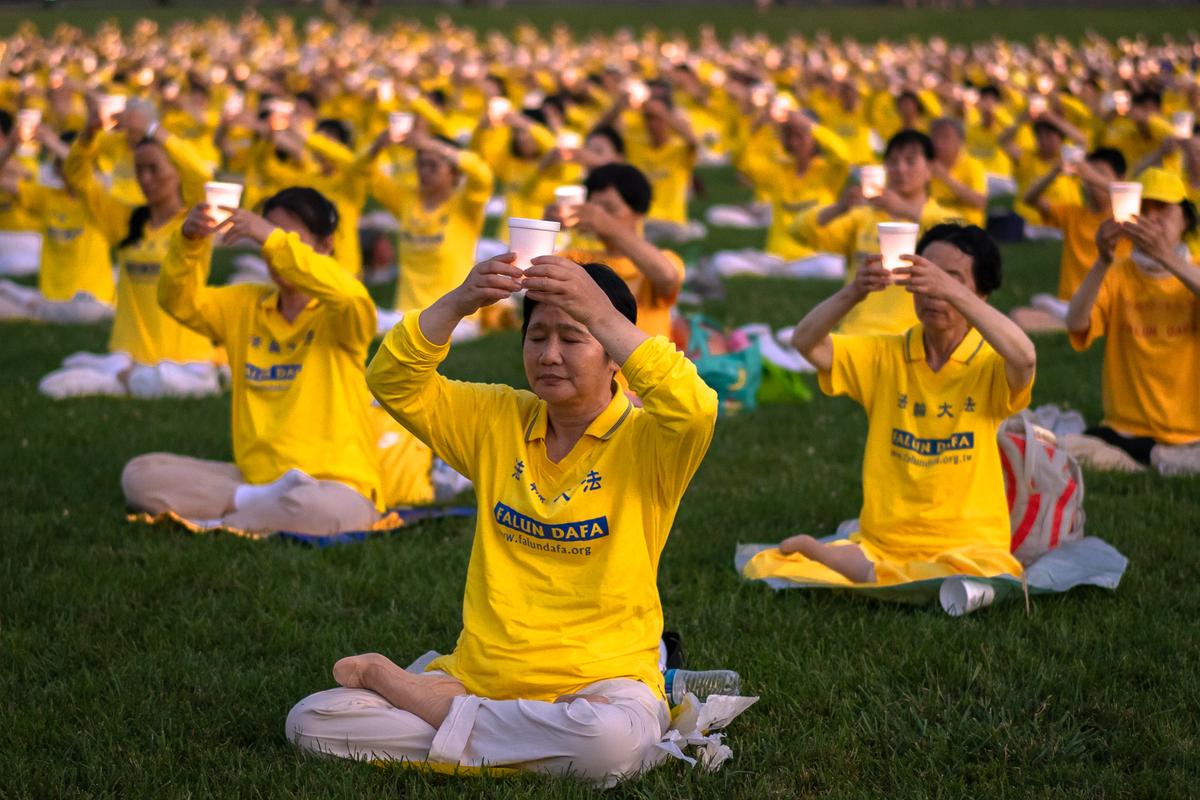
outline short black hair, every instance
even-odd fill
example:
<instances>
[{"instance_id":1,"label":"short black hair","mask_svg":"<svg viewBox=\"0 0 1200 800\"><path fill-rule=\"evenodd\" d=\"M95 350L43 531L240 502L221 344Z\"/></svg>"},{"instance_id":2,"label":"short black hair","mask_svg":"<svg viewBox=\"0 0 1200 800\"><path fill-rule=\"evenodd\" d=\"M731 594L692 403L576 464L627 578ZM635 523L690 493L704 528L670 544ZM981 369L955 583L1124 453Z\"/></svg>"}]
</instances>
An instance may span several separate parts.
<instances>
[{"instance_id":1,"label":"short black hair","mask_svg":"<svg viewBox=\"0 0 1200 800\"><path fill-rule=\"evenodd\" d=\"M625 142L623 137L617 129L610 125L603 125L594 128L587 134L587 138L598 137L603 138L608 140L618 154L624 157L625 153Z\"/></svg>"},{"instance_id":2,"label":"short black hair","mask_svg":"<svg viewBox=\"0 0 1200 800\"><path fill-rule=\"evenodd\" d=\"M1067 134L1057 125L1042 117L1040 117L1033 122L1032 128L1035 134L1042 131L1052 132L1065 139Z\"/></svg>"},{"instance_id":3,"label":"short black hair","mask_svg":"<svg viewBox=\"0 0 1200 800\"><path fill-rule=\"evenodd\" d=\"M1161 93L1152 89L1144 89L1134 94L1131 100L1131 105L1135 106L1149 103L1161 109L1162 105L1162 97Z\"/></svg>"},{"instance_id":4,"label":"short black hair","mask_svg":"<svg viewBox=\"0 0 1200 800\"><path fill-rule=\"evenodd\" d=\"M885 159L890 158L893 153L901 149L913 146L919 147L927 161L932 161L935 155L932 141L928 135L915 129L904 129L895 134L888 140L884 154Z\"/></svg>"},{"instance_id":5,"label":"short black hair","mask_svg":"<svg viewBox=\"0 0 1200 800\"><path fill-rule=\"evenodd\" d=\"M6 136L10 135L12 131L14 122L12 114L4 109L0 109L0 133Z\"/></svg>"},{"instance_id":6,"label":"short black hair","mask_svg":"<svg viewBox=\"0 0 1200 800\"><path fill-rule=\"evenodd\" d=\"M1111 167L1116 176L1120 178L1125 175L1127 168L1127 162L1123 154L1117 149L1109 147L1101 147L1093 151L1086 156L1086 161L1099 161L1104 163Z\"/></svg>"},{"instance_id":7,"label":"short black hair","mask_svg":"<svg viewBox=\"0 0 1200 800\"><path fill-rule=\"evenodd\" d=\"M325 196L318 191L309 187L288 187L273 195L264 202L262 209L263 217L276 209L282 209L297 217L306 228L315 236L322 239L331 236L336 229L339 221L337 209Z\"/></svg>"},{"instance_id":8,"label":"short black hair","mask_svg":"<svg viewBox=\"0 0 1200 800\"><path fill-rule=\"evenodd\" d=\"M616 309L632 323L637 324L637 303L627 284L607 265L597 262L590 262L579 265L602 290ZM540 303L531 299L526 293L523 304L522 341L524 341L533 313Z\"/></svg>"},{"instance_id":9,"label":"short black hair","mask_svg":"<svg viewBox=\"0 0 1200 800\"><path fill-rule=\"evenodd\" d=\"M997 100L1002 98L999 88L993 84L987 84L980 88L979 91L980 97L985 97L990 96Z\"/></svg>"},{"instance_id":10,"label":"short black hair","mask_svg":"<svg viewBox=\"0 0 1200 800\"><path fill-rule=\"evenodd\" d=\"M305 90L296 93L295 98L296 102L303 102L313 108L314 110L319 108L320 103L316 94L311 91Z\"/></svg>"},{"instance_id":11,"label":"short black hair","mask_svg":"<svg viewBox=\"0 0 1200 800\"><path fill-rule=\"evenodd\" d=\"M349 128L345 123L338 119L332 118L324 118L319 120L316 126L316 131L321 133L337 141L347 147L352 147L352 135Z\"/></svg>"},{"instance_id":12,"label":"short black hair","mask_svg":"<svg viewBox=\"0 0 1200 800\"><path fill-rule=\"evenodd\" d=\"M652 187L645 175L638 168L628 164L614 163L604 165L591 171L584 182L589 198L595 193L610 187L614 187L622 199L634 212L640 215L646 214L650 207L652 198Z\"/></svg>"},{"instance_id":13,"label":"short black hair","mask_svg":"<svg viewBox=\"0 0 1200 800\"><path fill-rule=\"evenodd\" d=\"M978 293L987 296L1000 287L1002 278L1002 261L999 249L989 235L978 226L953 223L942 223L930 228L921 238L916 249L917 254L922 254L928 246L936 242L944 242L953 246L972 259L972 272Z\"/></svg>"}]
</instances>

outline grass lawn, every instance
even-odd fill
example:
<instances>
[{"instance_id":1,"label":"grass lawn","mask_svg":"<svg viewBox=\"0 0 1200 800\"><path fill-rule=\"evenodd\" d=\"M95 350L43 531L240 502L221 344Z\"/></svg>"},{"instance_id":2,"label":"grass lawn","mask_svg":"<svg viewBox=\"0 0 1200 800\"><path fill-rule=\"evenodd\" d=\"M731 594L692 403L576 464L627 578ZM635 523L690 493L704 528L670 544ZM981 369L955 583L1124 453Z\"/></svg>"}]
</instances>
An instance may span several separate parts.
<instances>
[{"instance_id":1,"label":"grass lawn","mask_svg":"<svg viewBox=\"0 0 1200 800\"><path fill-rule=\"evenodd\" d=\"M658 580L669 628L682 632L692 665L734 667L761 702L734 723L728 737L736 757L714 776L671 764L613 790L609 797L1030 797L1192 797L1200 774L1200 587L1200 480L1087 474L1088 529L1129 555L1130 569L1116 594L1094 589L1033 599L1032 613L1008 603L957 621L932 608L899 607L820 592L776 592L740 580L731 566L734 546L799 532L828 533L858 510L865 417L849 400L819 397L805 406L774 406L724 421L683 505ZM473 525L466 520L425 523L369 543L321 550L127 525L117 476L127 459L152 449L229 460L229 399L141 402L95 398L53 403L36 394L37 379L72 351L104 349L105 327L57 328L9 324L0 332L0 707L0 798L133 797L574 797L594 794L583 785L542 779L458 779L299 757L283 737L284 716L298 698L331 685L328 668L342 654L377 649L403 662L431 649L453 648ZM727 322L791 323L834 288L834 284L742 279L728 282L728 297L704 310ZM1040 366L1034 403L1057 402L1099 419L1100 351L1074 355L1061 336L1038 339ZM517 335L501 335L454 349L445 370L454 377L522 383ZM1006 246L1006 281L994 300L1003 308L1055 285L1055 245ZM744 196L727 171L706 171L710 202ZM762 236L717 230L708 249L752 244Z\"/></svg>"}]
</instances>

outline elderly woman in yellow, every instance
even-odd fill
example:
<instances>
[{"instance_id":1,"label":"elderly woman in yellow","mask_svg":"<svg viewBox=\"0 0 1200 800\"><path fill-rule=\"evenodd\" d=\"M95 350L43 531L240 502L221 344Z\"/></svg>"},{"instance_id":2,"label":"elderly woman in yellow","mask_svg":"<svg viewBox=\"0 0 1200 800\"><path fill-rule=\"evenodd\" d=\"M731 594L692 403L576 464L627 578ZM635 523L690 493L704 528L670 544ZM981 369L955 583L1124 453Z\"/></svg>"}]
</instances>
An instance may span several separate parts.
<instances>
[{"instance_id":1,"label":"elderly woman in yellow","mask_svg":"<svg viewBox=\"0 0 1200 800\"><path fill-rule=\"evenodd\" d=\"M1000 251L980 228L945 224L927 231L910 260L913 266L888 273L875 258L860 269L855 281L815 308L795 328L793 344L818 370L821 389L829 395L847 395L864 406L868 416L867 444L863 460L863 501L859 531L846 540L824 543L805 535L794 536L755 557L746 568L748 578L783 577L833 585L889 585L960 574L987 576L1022 573L1020 564L1010 555L1010 526L996 434L1003 420L1028 405L1036 366L1035 347L1019 327L987 302L987 295L1000 285ZM829 335L842 317L859 302L895 283L911 292L919 323L902 334L853 336Z\"/></svg>"},{"instance_id":2,"label":"elderly woman in yellow","mask_svg":"<svg viewBox=\"0 0 1200 800\"><path fill-rule=\"evenodd\" d=\"M418 188L414 190L375 171L370 163L362 167L371 170L370 189L372 195L396 217L399 223L399 276L395 308L397 312L426 307L462 281L468 264L473 263L476 244L483 230L486 204L492 192L493 172L477 154L415 130L404 142L417 152ZM389 329L397 316L385 311L380 317L380 331ZM473 320L464 320L464 331L478 327Z\"/></svg>"},{"instance_id":3,"label":"elderly woman in yellow","mask_svg":"<svg viewBox=\"0 0 1200 800\"><path fill-rule=\"evenodd\" d=\"M185 518L242 530L284 530L315 535L370 529L382 507L379 470L364 374L367 350L375 330L375 309L366 289L331 257L333 237L338 221L335 206L312 188L287 188L265 201L263 218L245 210L234 211L228 222L217 226L212 208L196 206L172 238L157 289L162 307L182 324L227 348L232 369L233 464L153 452L133 459L124 469L121 486L131 507L154 514L171 511ZM215 232L220 228L229 240L246 240L260 246L275 285L205 286Z\"/></svg>"},{"instance_id":4,"label":"elderly woman in yellow","mask_svg":"<svg viewBox=\"0 0 1200 800\"><path fill-rule=\"evenodd\" d=\"M115 312L107 356L80 352L65 359L62 368L44 377L39 385L40 392L55 398L97 394L146 397L214 395L220 391L213 345L207 338L184 327L164 313L157 303L156 286L168 243L187 215L185 201L197 201L203 197L203 185L210 175L186 144L163 130L144 107L132 107L123 114L119 125L136 144L134 151L136 176L147 203L133 208L110 193L98 180L94 167L100 119L92 103L87 129L73 144L62 167L66 182L84 205L91 220L115 250L119 267Z\"/></svg>"},{"instance_id":5,"label":"elderly woman in yellow","mask_svg":"<svg viewBox=\"0 0 1200 800\"><path fill-rule=\"evenodd\" d=\"M653 752L669 721L657 653L663 618L655 580L659 559L683 494L710 443L717 411L717 397L699 378L693 365L663 337L650 338L635 326L636 305L623 281L603 264L578 265L556 256L539 257L522 276L510 255L477 265L462 285L422 311L411 311L388 335L368 371L368 386L387 410L474 483L480 509L464 595L463 626L455 651L430 663L425 674L410 674L379 653L344 658L333 666L334 677L343 687L304 698L289 714L286 735L304 749L345 758L419 761L452 767L485 765L573 775L608 785L653 763ZM522 288L526 289L523 355L530 391L447 380L435 372L458 321ZM618 370L645 404L637 409L614 384Z\"/></svg>"},{"instance_id":6,"label":"elderly woman in yellow","mask_svg":"<svg viewBox=\"0 0 1200 800\"><path fill-rule=\"evenodd\" d=\"M1200 473L1200 272L1184 240L1197 229L1196 207L1186 199L1183 182L1175 173L1153 168L1139 176L1143 187L1141 214L1132 222L1103 221L1097 234L1098 258L1071 299L1066 320L1073 347L1083 351L1101 336L1107 337L1102 372L1103 421L1100 426L1064 439L1064 448L1093 468L1139 471L1148 465L1165 474ZM1116 249L1123 239L1133 244L1123 257Z\"/></svg>"}]
</instances>

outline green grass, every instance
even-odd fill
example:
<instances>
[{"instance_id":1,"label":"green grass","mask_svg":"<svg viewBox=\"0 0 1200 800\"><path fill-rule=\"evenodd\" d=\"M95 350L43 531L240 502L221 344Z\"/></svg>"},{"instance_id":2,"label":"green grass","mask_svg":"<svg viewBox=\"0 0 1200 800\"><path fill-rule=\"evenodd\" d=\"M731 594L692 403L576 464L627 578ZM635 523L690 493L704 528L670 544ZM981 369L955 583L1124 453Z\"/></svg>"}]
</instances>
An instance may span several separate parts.
<instances>
[{"instance_id":1,"label":"green grass","mask_svg":"<svg viewBox=\"0 0 1200 800\"><path fill-rule=\"evenodd\" d=\"M682 632L692 665L734 667L761 702L733 724L728 736L736 757L714 776L670 764L609 793L614 798L929 797L1134 798L1195 796L1200 772L1200 588L1200 480L1087 474L1088 529L1130 556L1130 569L1117 593L1091 589L1033 599L1031 614L1009 603L957 621L932 608L899 607L822 592L778 593L740 580L731 566L734 546L803 531L826 533L858 511L865 418L851 402L820 397L807 406L775 406L724 421L685 501L662 562L659 583L669 627ZM0 798L144 797L581 797L595 794L583 785L542 779L471 780L300 758L282 736L285 713L298 698L330 685L329 666L342 654L377 649L402 661L454 643L473 524L462 520L427 523L365 544L324 550L127 525L117 476L127 459L151 449L230 459L228 400L134 402L99 398L52 403L37 396L36 380L72 351L104 349L106 329L7 325L0 329L0 732ZM833 288L833 284L743 279L729 282L727 299L704 310L725 322L792 323ZM1098 420L1100 353L1074 354L1061 337L1042 337L1034 403L1059 402ZM521 383L517 336L502 335L455 348L445 368L453 376ZM994 300L1004 309L1055 284L1054 245L1005 246L1006 281ZM726 171L705 171L710 203L744 196ZM862 36L882 31L894 12L855 11ZM715 230L707 249L754 244L756 235ZM1156 31L1157 12L1138 12L1144 30ZM647 11L620 9L619 20L635 22ZM911 24L932 26L944 18L922 14ZM1038 29L1053 31L1063 18L1048 15ZM829 11L821 19L850 20L849 12Z\"/></svg>"},{"instance_id":2,"label":"green grass","mask_svg":"<svg viewBox=\"0 0 1200 800\"><path fill-rule=\"evenodd\" d=\"M485 30L511 31L519 22L531 22L544 30L555 22L565 22L576 32L611 31L621 27L641 29L649 26L694 35L702 24L711 23L720 33L763 30L776 39L795 33L811 35L821 31L864 39L939 35L955 42L983 41L995 36L1028 41L1041 34L1079 38L1088 29L1113 38L1139 32L1154 37L1169 33L1179 37L1200 25L1181 7L1114 7L1090 8L1066 5L1031 4L1026 7L980 8L967 11L927 11L916 13L893 6L824 7L818 4L789 4L760 13L734 2L697 6L624 3L614 6L602 3L558 4L532 1L501 9L448 7L435 3L386 5L375 18L380 24L400 17L428 23L443 14L459 23ZM63 21L91 29L110 18L127 27L141 17L149 17L165 24L198 16L197 6L186 2L166 7L130 0L61 0L48 9L31 2L0 10L0 35L6 35L27 19L34 22L46 33ZM215 0L203 4L205 12L230 17L239 16L246 4ZM275 1L258 4L264 14L290 13L302 18L312 15L312 11Z\"/></svg>"}]
</instances>

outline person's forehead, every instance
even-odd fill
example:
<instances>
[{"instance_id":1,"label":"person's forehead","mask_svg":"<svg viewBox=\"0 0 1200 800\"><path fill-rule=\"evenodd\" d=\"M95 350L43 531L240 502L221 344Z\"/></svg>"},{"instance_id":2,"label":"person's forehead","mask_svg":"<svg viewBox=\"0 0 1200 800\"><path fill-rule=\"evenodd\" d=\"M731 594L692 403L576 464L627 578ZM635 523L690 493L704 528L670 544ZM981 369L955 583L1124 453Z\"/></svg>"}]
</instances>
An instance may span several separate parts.
<instances>
[{"instance_id":1,"label":"person's forehead","mask_svg":"<svg viewBox=\"0 0 1200 800\"><path fill-rule=\"evenodd\" d=\"M529 330L556 330L560 332L588 333L587 328L561 309L544 303L539 303L534 309L530 319Z\"/></svg>"},{"instance_id":2,"label":"person's forehead","mask_svg":"<svg viewBox=\"0 0 1200 800\"><path fill-rule=\"evenodd\" d=\"M304 233L309 232L307 228L297 216L285 208L280 207L276 207L264 216L268 221L287 232L295 232Z\"/></svg>"},{"instance_id":3,"label":"person's forehead","mask_svg":"<svg viewBox=\"0 0 1200 800\"><path fill-rule=\"evenodd\" d=\"M947 272L953 272L970 271L972 264L972 258L953 245L943 241L937 241L927 246L921 255Z\"/></svg>"}]
</instances>

